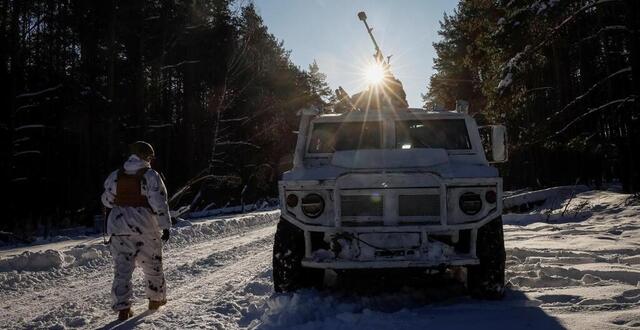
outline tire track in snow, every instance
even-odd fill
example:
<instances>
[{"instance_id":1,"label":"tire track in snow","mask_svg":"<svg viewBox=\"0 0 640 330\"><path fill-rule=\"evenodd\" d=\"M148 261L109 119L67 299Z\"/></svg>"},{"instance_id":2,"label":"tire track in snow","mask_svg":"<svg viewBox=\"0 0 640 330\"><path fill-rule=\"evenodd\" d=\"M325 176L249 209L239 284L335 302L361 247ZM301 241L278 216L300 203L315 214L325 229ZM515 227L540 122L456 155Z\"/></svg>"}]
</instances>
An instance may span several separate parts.
<instances>
[{"instance_id":1,"label":"tire track in snow","mask_svg":"<svg viewBox=\"0 0 640 330\"><path fill-rule=\"evenodd\" d=\"M199 276L192 282L176 289L173 294L175 298L171 300L167 306L143 320L143 324L138 324L139 327L162 328L185 328L190 327L222 328L226 329L231 326L235 327L236 318L240 313L240 307L237 300L236 292L243 290L252 279L269 270L271 266L271 251L265 247L272 245L270 240L254 255L250 255L205 276Z\"/></svg>"},{"instance_id":2,"label":"tire track in snow","mask_svg":"<svg viewBox=\"0 0 640 330\"><path fill-rule=\"evenodd\" d=\"M111 264L93 269L87 273L76 273L51 282L48 288L24 293L17 298L3 299L0 303L0 319L5 320L10 326L17 327L38 328L59 325L64 326L93 328L114 320L116 316L110 310L110 289L112 278ZM169 299L183 295L186 291L179 288L183 286L190 287L196 282L193 277L206 276L205 271L216 273L234 265L236 260L241 259L255 251L265 251L266 246L270 246L275 229L273 225L253 227L240 234L198 242L192 245L169 246L169 249L164 251L165 259L165 271L169 288ZM143 298L142 273L137 269L134 279L135 294L134 309L146 308L146 302Z\"/></svg>"}]
</instances>

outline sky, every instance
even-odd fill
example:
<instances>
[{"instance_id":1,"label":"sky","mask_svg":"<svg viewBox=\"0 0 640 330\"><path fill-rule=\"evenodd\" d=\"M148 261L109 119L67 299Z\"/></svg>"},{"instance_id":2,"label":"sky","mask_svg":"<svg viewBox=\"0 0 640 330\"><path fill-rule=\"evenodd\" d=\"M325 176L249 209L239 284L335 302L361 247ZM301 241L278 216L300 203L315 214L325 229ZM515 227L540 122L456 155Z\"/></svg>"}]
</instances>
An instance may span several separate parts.
<instances>
[{"instance_id":1,"label":"sky","mask_svg":"<svg viewBox=\"0 0 640 330\"><path fill-rule=\"evenodd\" d=\"M255 4L268 29L275 37L284 42L285 49L290 50L293 63L305 69L316 59L321 71L327 75L327 81L332 89L341 86L352 95L366 88L366 83L364 71L368 64L373 60L374 48L363 24L357 17L358 11L365 11L368 17L367 21L385 56L391 55L391 67L396 77L402 81L407 95L407 101L411 107L422 107L422 94L426 93L428 81L433 72L433 59L435 55L432 43L440 39L437 32L444 13L452 14L458 0L368 0L250 0Z\"/></svg>"}]
</instances>

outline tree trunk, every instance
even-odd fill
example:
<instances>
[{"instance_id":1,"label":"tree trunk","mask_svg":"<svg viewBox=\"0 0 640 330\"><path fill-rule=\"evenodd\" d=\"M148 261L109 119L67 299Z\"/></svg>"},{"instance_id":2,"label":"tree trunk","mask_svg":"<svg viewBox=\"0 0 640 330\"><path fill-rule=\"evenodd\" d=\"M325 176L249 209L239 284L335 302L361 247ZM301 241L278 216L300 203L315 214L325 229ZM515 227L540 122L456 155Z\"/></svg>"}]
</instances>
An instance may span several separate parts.
<instances>
[{"instance_id":1,"label":"tree trunk","mask_svg":"<svg viewBox=\"0 0 640 330\"><path fill-rule=\"evenodd\" d=\"M639 35L640 28L640 3L636 0L626 0L627 10L627 27L630 31L629 47L632 72L632 81L631 94L635 95L635 100L631 105L631 116L640 116L640 33ZM640 174L638 156L640 149L640 144L639 137L640 133L639 120L631 120L628 124L629 130L627 131L628 155L628 160L626 163L626 170L629 176L625 190L631 192L636 192L640 191Z\"/></svg>"}]
</instances>

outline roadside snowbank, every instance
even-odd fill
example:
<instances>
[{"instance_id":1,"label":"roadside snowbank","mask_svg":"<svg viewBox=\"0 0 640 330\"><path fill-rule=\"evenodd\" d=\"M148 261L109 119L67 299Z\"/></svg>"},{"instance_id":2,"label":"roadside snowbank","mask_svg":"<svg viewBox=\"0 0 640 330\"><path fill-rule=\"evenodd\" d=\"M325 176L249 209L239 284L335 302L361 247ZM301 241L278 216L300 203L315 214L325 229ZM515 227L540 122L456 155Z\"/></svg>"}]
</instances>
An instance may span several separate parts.
<instances>
[{"instance_id":1,"label":"roadside snowbank","mask_svg":"<svg viewBox=\"0 0 640 330\"><path fill-rule=\"evenodd\" d=\"M581 185L577 185L573 186L561 186L549 188L541 190L525 192L508 196L504 198L503 203L504 209L517 212L521 209L532 209L537 206L542 206L543 209L556 208L561 202L574 196L577 194L590 190L587 186Z\"/></svg>"},{"instance_id":2,"label":"roadside snowbank","mask_svg":"<svg viewBox=\"0 0 640 330\"><path fill-rule=\"evenodd\" d=\"M223 215L235 214L251 212L268 211L274 210L278 208L279 199L268 199L254 204L250 204L233 206L227 206L220 208L211 209L207 209L199 211L189 212L189 218L193 219L206 217L210 218L211 217Z\"/></svg>"},{"instance_id":3,"label":"roadside snowbank","mask_svg":"<svg viewBox=\"0 0 640 330\"><path fill-rule=\"evenodd\" d=\"M280 214L279 210L268 211L249 213L245 215L235 215L215 218L195 219L190 221L184 220L180 221L175 227L171 229L171 238L167 244L169 247L178 246L222 236L226 236L238 233L244 229L250 227L272 224L279 220Z\"/></svg>"},{"instance_id":4,"label":"roadside snowbank","mask_svg":"<svg viewBox=\"0 0 640 330\"><path fill-rule=\"evenodd\" d=\"M19 290L34 283L38 283L42 278L51 278L69 275L73 268L82 267L94 268L111 262L109 246L102 243L102 239L98 236L86 243L82 243L72 240L59 243L53 250L51 245L38 246L0 251L0 293L4 290ZM211 219L200 219L192 221L181 220L176 227L171 229L171 237L165 248L174 248L188 245L197 242L230 235L237 233L247 228L273 224L279 219L279 211L268 211Z\"/></svg>"},{"instance_id":5,"label":"roadside snowbank","mask_svg":"<svg viewBox=\"0 0 640 330\"><path fill-rule=\"evenodd\" d=\"M21 255L5 260L0 260L0 271L5 272L14 270L19 271L43 271L61 267L65 262L64 254L59 251L50 249L45 251L34 252L26 251Z\"/></svg>"}]
</instances>

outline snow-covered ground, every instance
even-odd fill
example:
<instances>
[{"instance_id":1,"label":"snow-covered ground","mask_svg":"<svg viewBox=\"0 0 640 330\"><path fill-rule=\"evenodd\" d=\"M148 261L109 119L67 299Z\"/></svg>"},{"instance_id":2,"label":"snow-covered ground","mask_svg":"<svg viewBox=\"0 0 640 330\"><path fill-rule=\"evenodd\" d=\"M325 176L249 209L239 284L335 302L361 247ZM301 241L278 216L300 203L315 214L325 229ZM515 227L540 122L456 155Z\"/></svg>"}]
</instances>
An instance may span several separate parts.
<instances>
[{"instance_id":1,"label":"snow-covered ground","mask_svg":"<svg viewBox=\"0 0 640 330\"><path fill-rule=\"evenodd\" d=\"M273 294L271 279L271 246L279 211L261 212L181 223L181 227L173 229L173 237L165 247L165 267L169 290L169 304L154 313L145 312L140 272L134 275L136 287L135 317L123 324L114 322L115 316L109 309L109 292L112 276L109 252L98 237L25 247L0 250L0 328L138 328L143 329L166 328L178 329L193 328L231 329L240 328L283 329L414 329L422 328L507 329L627 329L640 327L640 201L628 195L604 191L592 191L581 188L564 187L543 192L532 192L509 197L505 204L522 212L504 215L507 255L507 277L511 283L504 301L487 301L472 300L453 285L451 290L440 286L423 290L413 287L402 288L395 292L373 290L362 294L342 290L321 292L305 289L294 294Z\"/></svg>"}]
</instances>

